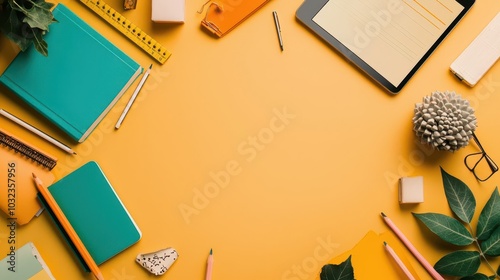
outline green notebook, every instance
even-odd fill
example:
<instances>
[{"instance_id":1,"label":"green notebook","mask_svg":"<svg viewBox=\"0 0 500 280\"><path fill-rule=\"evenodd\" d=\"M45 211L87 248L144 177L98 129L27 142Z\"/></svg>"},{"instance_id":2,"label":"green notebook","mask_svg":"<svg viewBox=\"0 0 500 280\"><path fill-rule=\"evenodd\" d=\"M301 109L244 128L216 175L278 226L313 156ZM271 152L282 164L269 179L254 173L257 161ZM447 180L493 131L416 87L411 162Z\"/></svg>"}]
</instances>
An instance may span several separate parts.
<instances>
[{"instance_id":1,"label":"green notebook","mask_svg":"<svg viewBox=\"0 0 500 280\"><path fill-rule=\"evenodd\" d=\"M0 77L0 81L15 94L78 142L83 142L89 135L142 71L142 67L91 27L70 10L62 4L58 4L53 11L54 16L58 22L50 25L50 30L44 37L48 45L49 55L46 57L37 52L33 46L24 52L19 53Z\"/></svg>"},{"instance_id":2,"label":"green notebook","mask_svg":"<svg viewBox=\"0 0 500 280\"><path fill-rule=\"evenodd\" d=\"M90 161L51 185L48 189L95 262L99 265L139 241L141 237L141 232L113 188L100 167L96 162ZM58 225L58 223L50 209L46 208ZM43 199L39 193L39 198L46 207ZM70 245L74 248L70 240L66 238ZM63 227L59 227L64 235ZM79 258L78 252L74 250ZM82 262L85 268L87 266Z\"/></svg>"}]
</instances>

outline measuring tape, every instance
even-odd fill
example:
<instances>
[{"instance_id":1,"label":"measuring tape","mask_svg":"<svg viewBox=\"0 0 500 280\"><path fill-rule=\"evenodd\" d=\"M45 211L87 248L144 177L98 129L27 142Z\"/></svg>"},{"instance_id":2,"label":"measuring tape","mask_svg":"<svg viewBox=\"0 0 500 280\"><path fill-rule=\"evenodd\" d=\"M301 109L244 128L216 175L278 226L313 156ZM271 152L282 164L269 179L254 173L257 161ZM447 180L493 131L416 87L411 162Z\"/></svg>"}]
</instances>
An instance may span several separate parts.
<instances>
[{"instance_id":1,"label":"measuring tape","mask_svg":"<svg viewBox=\"0 0 500 280\"><path fill-rule=\"evenodd\" d=\"M171 54L168 50L147 34L138 27L132 23L102 0L79 0L102 18L131 40L155 59L162 64L169 58Z\"/></svg>"}]
</instances>

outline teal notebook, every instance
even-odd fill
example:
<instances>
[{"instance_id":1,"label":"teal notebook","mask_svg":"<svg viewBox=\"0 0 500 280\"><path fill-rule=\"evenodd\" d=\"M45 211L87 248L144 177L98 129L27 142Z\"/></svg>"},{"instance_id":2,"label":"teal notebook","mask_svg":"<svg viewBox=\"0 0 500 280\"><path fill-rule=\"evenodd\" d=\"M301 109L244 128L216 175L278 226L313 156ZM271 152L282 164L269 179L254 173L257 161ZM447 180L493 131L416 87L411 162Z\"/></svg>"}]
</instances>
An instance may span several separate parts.
<instances>
[{"instance_id":1,"label":"teal notebook","mask_svg":"<svg viewBox=\"0 0 500 280\"><path fill-rule=\"evenodd\" d=\"M95 262L99 265L139 241L141 237L141 232L113 188L100 167L96 162L90 161L51 185L48 189ZM38 196L56 223L59 224L52 212L47 206L40 193ZM65 238L73 248L85 268L88 270L69 238ZM64 235L66 233L59 227Z\"/></svg>"},{"instance_id":2,"label":"teal notebook","mask_svg":"<svg viewBox=\"0 0 500 280\"><path fill-rule=\"evenodd\" d=\"M0 77L0 82L50 121L60 128L76 141L83 142L89 135L142 71L142 67L91 27L70 10L62 4L58 4L53 11L54 16L58 22L50 25L50 30L45 36L49 53L46 57L37 52L32 46L24 52L19 53Z\"/></svg>"}]
</instances>

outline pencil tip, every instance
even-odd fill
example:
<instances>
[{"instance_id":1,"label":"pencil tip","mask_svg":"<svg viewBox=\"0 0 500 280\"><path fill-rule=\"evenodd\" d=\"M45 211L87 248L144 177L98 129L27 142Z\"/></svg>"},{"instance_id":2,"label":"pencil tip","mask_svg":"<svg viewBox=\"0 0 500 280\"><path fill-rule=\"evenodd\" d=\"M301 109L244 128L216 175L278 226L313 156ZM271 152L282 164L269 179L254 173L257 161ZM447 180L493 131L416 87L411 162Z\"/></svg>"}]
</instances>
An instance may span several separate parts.
<instances>
[{"instance_id":1,"label":"pencil tip","mask_svg":"<svg viewBox=\"0 0 500 280\"><path fill-rule=\"evenodd\" d=\"M77 155L77 153L73 151L72 153L73 155Z\"/></svg>"},{"instance_id":2,"label":"pencil tip","mask_svg":"<svg viewBox=\"0 0 500 280\"><path fill-rule=\"evenodd\" d=\"M152 69L153 64L150 64L149 69Z\"/></svg>"},{"instance_id":3,"label":"pencil tip","mask_svg":"<svg viewBox=\"0 0 500 280\"><path fill-rule=\"evenodd\" d=\"M213 251L211 247L210 251L210 255L213 255Z\"/></svg>"},{"instance_id":4,"label":"pencil tip","mask_svg":"<svg viewBox=\"0 0 500 280\"><path fill-rule=\"evenodd\" d=\"M384 246L387 246L387 242L384 241L383 244L384 242Z\"/></svg>"},{"instance_id":5,"label":"pencil tip","mask_svg":"<svg viewBox=\"0 0 500 280\"><path fill-rule=\"evenodd\" d=\"M35 174L33 173L32 172L32 176L35 180L37 178Z\"/></svg>"},{"instance_id":6,"label":"pencil tip","mask_svg":"<svg viewBox=\"0 0 500 280\"><path fill-rule=\"evenodd\" d=\"M386 216L382 211L381 213L382 217L386 217Z\"/></svg>"}]
</instances>

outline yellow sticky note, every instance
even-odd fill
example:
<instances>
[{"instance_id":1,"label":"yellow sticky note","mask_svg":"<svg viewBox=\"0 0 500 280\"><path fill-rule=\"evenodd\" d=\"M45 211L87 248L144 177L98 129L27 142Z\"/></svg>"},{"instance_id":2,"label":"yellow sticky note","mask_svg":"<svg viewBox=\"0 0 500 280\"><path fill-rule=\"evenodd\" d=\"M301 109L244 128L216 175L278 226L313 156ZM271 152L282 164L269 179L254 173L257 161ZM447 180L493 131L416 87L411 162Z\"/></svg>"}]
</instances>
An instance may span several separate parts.
<instances>
[{"instance_id":1,"label":"yellow sticky note","mask_svg":"<svg viewBox=\"0 0 500 280\"><path fill-rule=\"evenodd\" d=\"M419 280L417 273L409 262L407 257L409 253L399 239L389 232L385 232L379 235L373 231L369 231L358 244L355 245L354 248L339 255L330 260L327 264L339 264L345 261L351 254L351 260L354 271L354 275L357 280L373 279L396 280L407 279L404 273L384 247L384 241L391 246L411 273L415 279Z\"/></svg>"}]
</instances>

